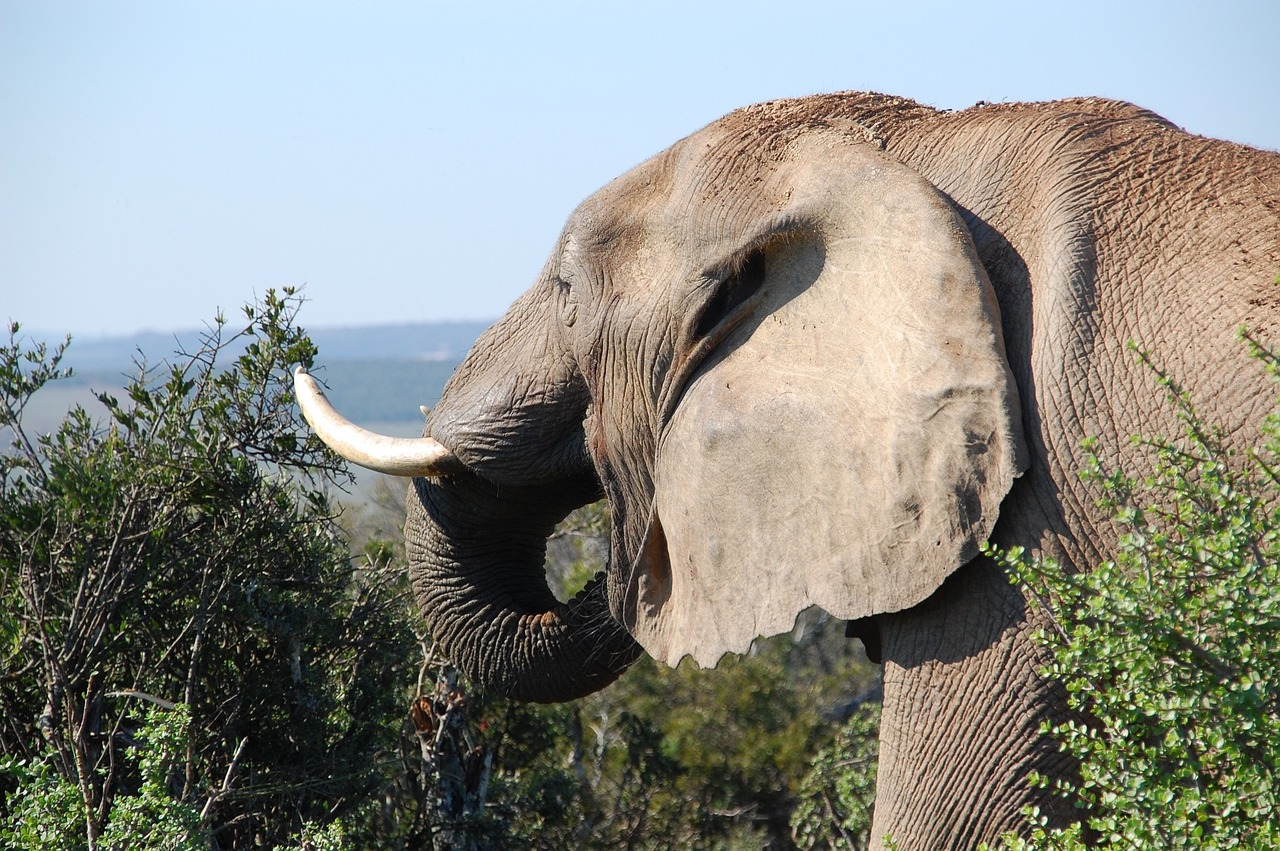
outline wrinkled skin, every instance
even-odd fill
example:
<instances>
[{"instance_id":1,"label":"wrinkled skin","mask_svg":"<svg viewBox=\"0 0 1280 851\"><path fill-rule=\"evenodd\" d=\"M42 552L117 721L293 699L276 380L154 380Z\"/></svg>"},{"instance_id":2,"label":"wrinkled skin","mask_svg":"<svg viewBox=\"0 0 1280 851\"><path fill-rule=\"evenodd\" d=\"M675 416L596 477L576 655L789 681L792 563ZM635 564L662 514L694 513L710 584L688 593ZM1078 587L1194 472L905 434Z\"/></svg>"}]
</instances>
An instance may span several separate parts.
<instances>
[{"instance_id":1,"label":"wrinkled skin","mask_svg":"<svg viewBox=\"0 0 1280 851\"><path fill-rule=\"evenodd\" d=\"M466 466L454 475L415 479L406 531L417 596L440 641L472 678L520 697L554 702L602 688L644 649L672 664L687 654L708 665L762 633L781 632L811 602L849 619L884 661L884 713L874 837L891 833L900 849L966 848L1023 826L1022 807L1035 803L1058 819L1062 807L1028 782L1031 771L1058 776L1072 770L1039 726L1066 713L1061 693L1037 674L1036 613L976 546L985 539L1054 556L1068 569L1085 569L1110 549L1115 535L1077 475L1087 435L1131 470L1142 471L1126 439L1135 432L1176 433L1177 424L1125 343L1136 340L1196 398L1202 410L1243 438L1271 401L1267 382L1232 336L1239 325L1274 334L1280 261L1280 155L1187 135L1148 111L1106 100L984 106L949 114L883 95L845 94L763 104L733 113L609 184L575 211L538 281L477 343L428 419L427 430ZM605 495L615 530L610 564L583 597L562 607L548 593L540 573L546 534L569 510Z\"/></svg>"}]
</instances>

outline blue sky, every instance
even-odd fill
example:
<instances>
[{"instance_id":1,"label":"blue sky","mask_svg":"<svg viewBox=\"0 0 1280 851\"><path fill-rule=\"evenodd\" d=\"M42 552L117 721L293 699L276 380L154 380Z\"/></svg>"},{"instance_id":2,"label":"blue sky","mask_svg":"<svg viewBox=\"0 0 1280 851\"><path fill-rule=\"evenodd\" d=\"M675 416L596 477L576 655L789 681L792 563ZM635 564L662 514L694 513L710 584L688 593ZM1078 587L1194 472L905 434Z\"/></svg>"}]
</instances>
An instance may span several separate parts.
<instances>
[{"instance_id":1,"label":"blue sky","mask_svg":"<svg viewBox=\"0 0 1280 851\"><path fill-rule=\"evenodd\" d=\"M961 108L979 100L1038 100L1091 93L1134 101L1197 133L1280 149L1280 4L1276 0L1148 3L814 2L494 3L76 2L5 0L0 5L0 314L35 330L84 336L198 327L220 308L229 313L270 287L306 284L302 324L313 327L497 316L531 283L570 210L601 184L736 106L771 98L845 89L883 90L944 108Z\"/></svg>"}]
</instances>

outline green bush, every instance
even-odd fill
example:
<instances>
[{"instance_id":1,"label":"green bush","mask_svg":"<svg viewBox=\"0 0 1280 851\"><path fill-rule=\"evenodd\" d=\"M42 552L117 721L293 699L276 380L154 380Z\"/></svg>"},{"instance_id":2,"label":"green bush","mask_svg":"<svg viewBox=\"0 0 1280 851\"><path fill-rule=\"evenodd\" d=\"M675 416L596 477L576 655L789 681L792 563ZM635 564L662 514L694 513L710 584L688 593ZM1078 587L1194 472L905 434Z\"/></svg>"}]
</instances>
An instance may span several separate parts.
<instances>
[{"instance_id":1,"label":"green bush","mask_svg":"<svg viewBox=\"0 0 1280 851\"><path fill-rule=\"evenodd\" d=\"M115 798L108 823L97 840L98 845L118 851L149 849L169 851L205 851L211 843L200 812L194 805L177 800L168 792L170 773L180 766L190 742L189 730L190 716L186 706L180 705L168 710L153 707L146 712L132 756L137 760L141 781L137 794ZM50 758L28 763L13 759L0 764L0 771L19 779L19 787L9 803L8 825L0 827L0 847L17 849L76 849L86 847L84 839L86 820L92 818L76 783L54 772Z\"/></svg>"},{"instance_id":2,"label":"green bush","mask_svg":"<svg viewBox=\"0 0 1280 851\"><path fill-rule=\"evenodd\" d=\"M1065 684L1071 704L1083 718L1055 728L1064 748L1080 761L1080 776L1060 789L1082 807L1081 822L1065 830L1048 830L1040 816L1031 842L1008 841L1012 848L1216 849L1280 847L1280 414L1272 413L1261 426L1261 445L1239 452L1227 448L1222 434L1198 416L1188 396L1152 366L1184 426L1179 440L1150 437L1135 440L1155 458L1155 473L1140 482L1094 458L1083 476L1101 487L1105 506L1123 530L1115 557L1091 572L1068 576L1050 562L1025 558L1021 551L1004 553L1004 562L1050 616L1053 626L1042 638L1055 657L1048 673ZM1253 356L1274 376L1279 375L1277 356L1246 336Z\"/></svg>"},{"instance_id":3,"label":"green bush","mask_svg":"<svg viewBox=\"0 0 1280 851\"><path fill-rule=\"evenodd\" d=\"M141 715L145 702L188 706L192 722L184 742L165 740L178 765L162 779L168 798L200 815L202 828L222 847L274 846L288 841L308 822L319 826L355 813L400 770L402 702L415 677L418 646L402 577L383 563L351 559L327 493L332 483L345 481L344 465L303 428L292 403L290 366L310 363L316 349L293 321L299 301L289 290L245 309L245 323L233 334L220 316L196 347L155 368L141 363L122 400L103 393L104 425L77 406L51 435L28 435L22 413L33 394L61 376L64 347L23 346L16 324L0 354L0 426L11 440L0 458L0 755L27 767L21 783L0 777L0 820L13 830L28 821L34 790L46 790L51 811L65 811L63 796L74 788L81 818L60 834L63 847L112 847L111 832L148 819L163 797L136 741L158 734Z\"/></svg>"},{"instance_id":4,"label":"green bush","mask_svg":"<svg viewBox=\"0 0 1280 851\"><path fill-rule=\"evenodd\" d=\"M878 754L878 742L881 708L879 703L868 702L858 706L830 746L820 749L814 757L810 769L797 790L797 806L791 819L793 836L799 849L832 849L836 851L859 851L868 847L875 794Z\"/></svg>"}]
</instances>

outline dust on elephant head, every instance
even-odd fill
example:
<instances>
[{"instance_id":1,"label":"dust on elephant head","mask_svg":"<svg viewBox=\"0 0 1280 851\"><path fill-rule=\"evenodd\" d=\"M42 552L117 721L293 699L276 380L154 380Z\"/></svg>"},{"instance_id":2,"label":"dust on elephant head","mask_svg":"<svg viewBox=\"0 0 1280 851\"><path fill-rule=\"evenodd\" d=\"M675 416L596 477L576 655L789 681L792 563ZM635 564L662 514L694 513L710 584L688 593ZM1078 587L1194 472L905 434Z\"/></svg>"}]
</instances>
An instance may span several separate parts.
<instances>
[{"instance_id":1,"label":"dust on elephant head","mask_svg":"<svg viewBox=\"0 0 1280 851\"><path fill-rule=\"evenodd\" d=\"M686 655L707 666L761 636L788 630L801 610L816 604L877 634L885 656L885 725L876 835L890 829L903 847L959 847L1017 825L1021 806L1043 800L1027 775L1070 769L1047 749L1038 723L1064 711L1052 687L1035 674L1034 615L977 549L990 538L1058 556L1069 567L1083 567L1111 541L1076 474L1083 437L1117 438L1160 423L1161 413L1136 401L1143 378L1124 348L1134 338L1190 372L1228 418L1263 399L1266 383L1234 368L1233 328L1276 319L1268 288L1280 262L1280 156L1190 136L1136 106L1091 99L941 113L895 97L845 94L763 104L730 114L610 183L574 211L536 283L480 339L448 384L419 442L363 434L330 410L308 375L298 375L298 394L316 431L355 462L415 478L406 533L417 597L436 638L470 677L529 700L564 700L606 686L643 650L673 665ZM571 509L606 496L614 533L609 564L578 598L562 604L548 592L542 569L546 535ZM931 713L968 718L967 727L924 734L909 719ZM989 803L960 805L937 789L973 798L976 776ZM905 780L928 775L931 803Z\"/></svg>"}]
</instances>

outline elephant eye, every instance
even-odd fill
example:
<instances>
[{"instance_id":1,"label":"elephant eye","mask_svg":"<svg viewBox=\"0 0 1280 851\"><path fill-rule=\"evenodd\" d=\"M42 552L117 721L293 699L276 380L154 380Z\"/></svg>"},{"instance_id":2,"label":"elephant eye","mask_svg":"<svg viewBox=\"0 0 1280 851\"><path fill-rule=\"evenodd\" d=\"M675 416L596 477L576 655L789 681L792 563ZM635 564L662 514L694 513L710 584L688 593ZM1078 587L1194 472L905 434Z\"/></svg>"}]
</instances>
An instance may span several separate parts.
<instances>
[{"instance_id":1,"label":"elephant eye","mask_svg":"<svg viewBox=\"0 0 1280 851\"><path fill-rule=\"evenodd\" d=\"M577 303L571 283L558 275L553 282L560 306L560 317L563 324L571 327L575 324L577 315Z\"/></svg>"},{"instance_id":2,"label":"elephant eye","mask_svg":"<svg viewBox=\"0 0 1280 851\"><path fill-rule=\"evenodd\" d=\"M716 287L714 294L705 307L695 329L695 338L705 337L720 324L731 316L760 289L764 282L766 274L765 253L763 249L756 249L749 252L731 274L724 277Z\"/></svg>"}]
</instances>

